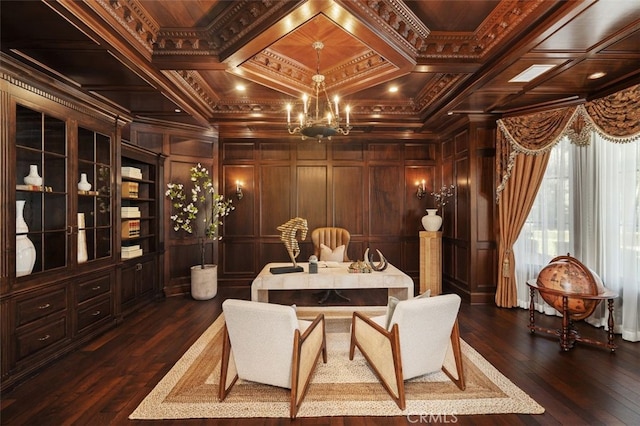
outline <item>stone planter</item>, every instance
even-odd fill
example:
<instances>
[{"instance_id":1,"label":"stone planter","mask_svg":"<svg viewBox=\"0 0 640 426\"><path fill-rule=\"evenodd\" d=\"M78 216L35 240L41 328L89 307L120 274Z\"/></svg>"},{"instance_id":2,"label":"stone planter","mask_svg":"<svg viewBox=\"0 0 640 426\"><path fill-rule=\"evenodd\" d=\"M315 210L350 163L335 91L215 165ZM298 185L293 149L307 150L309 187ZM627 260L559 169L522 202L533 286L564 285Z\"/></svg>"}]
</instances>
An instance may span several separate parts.
<instances>
[{"instance_id":1,"label":"stone planter","mask_svg":"<svg viewBox=\"0 0 640 426\"><path fill-rule=\"evenodd\" d=\"M205 265L204 270L200 265L192 266L191 269L191 296L197 300L208 300L214 298L217 293L217 265L210 265Z\"/></svg>"}]
</instances>

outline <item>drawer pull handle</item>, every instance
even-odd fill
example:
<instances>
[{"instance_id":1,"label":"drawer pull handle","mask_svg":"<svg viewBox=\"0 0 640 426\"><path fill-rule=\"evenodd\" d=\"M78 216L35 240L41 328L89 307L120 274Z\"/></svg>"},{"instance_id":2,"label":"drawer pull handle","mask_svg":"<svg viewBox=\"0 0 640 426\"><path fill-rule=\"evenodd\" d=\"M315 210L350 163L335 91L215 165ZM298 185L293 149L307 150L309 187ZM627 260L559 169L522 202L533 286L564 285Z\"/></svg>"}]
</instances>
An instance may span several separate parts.
<instances>
[{"instance_id":1,"label":"drawer pull handle","mask_svg":"<svg viewBox=\"0 0 640 426\"><path fill-rule=\"evenodd\" d=\"M42 337L38 338L39 341L44 341L48 340L51 336L48 334Z\"/></svg>"},{"instance_id":2,"label":"drawer pull handle","mask_svg":"<svg viewBox=\"0 0 640 426\"><path fill-rule=\"evenodd\" d=\"M101 286L97 285L99 286L92 287L92 290L95 291L100 290L101 288Z\"/></svg>"},{"instance_id":3,"label":"drawer pull handle","mask_svg":"<svg viewBox=\"0 0 640 426\"><path fill-rule=\"evenodd\" d=\"M50 307L51 305L49 303L45 303L47 304L41 305L37 308L39 309L46 309Z\"/></svg>"},{"instance_id":4,"label":"drawer pull handle","mask_svg":"<svg viewBox=\"0 0 640 426\"><path fill-rule=\"evenodd\" d=\"M141 263L137 263L136 266L136 271L139 271L143 269L143 265Z\"/></svg>"},{"instance_id":5,"label":"drawer pull handle","mask_svg":"<svg viewBox=\"0 0 640 426\"><path fill-rule=\"evenodd\" d=\"M98 310L96 311L90 315L94 316L97 316L101 314L101 312L102 311Z\"/></svg>"}]
</instances>

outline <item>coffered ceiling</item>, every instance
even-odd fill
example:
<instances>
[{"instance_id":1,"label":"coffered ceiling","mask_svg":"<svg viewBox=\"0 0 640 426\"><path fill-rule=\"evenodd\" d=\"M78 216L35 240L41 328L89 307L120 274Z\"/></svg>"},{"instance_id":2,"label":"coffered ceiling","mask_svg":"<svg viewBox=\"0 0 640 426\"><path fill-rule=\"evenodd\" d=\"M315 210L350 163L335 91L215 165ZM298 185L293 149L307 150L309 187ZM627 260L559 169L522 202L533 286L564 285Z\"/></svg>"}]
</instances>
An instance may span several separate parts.
<instances>
[{"instance_id":1,"label":"coffered ceiling","mask_svg":"<svg viewBox=\"0 0 640 426\"><path fill-rule=\"evenodd\" d=\"M640 0L545 1L541 0L309 0L305 1L137 0L32 1L1 2L2 51L61 79L116 106L125 115L141 121L168 121L221 128L231 132L283 132L285 125L287 103L300 101L301 93L311 93L312 77L318 68L325 77L329 95L340 95L342 105L350 105L353 134L402 134L413 138L441 132L465 114L516 114L604 95L640 81ZM551 70L529 82L508 82L531 65L552 65ZM324 43L319 62L311 43L317 41ZM598 71L605 74L600 79L589 78Z\"/></svg>"}]
</instances>

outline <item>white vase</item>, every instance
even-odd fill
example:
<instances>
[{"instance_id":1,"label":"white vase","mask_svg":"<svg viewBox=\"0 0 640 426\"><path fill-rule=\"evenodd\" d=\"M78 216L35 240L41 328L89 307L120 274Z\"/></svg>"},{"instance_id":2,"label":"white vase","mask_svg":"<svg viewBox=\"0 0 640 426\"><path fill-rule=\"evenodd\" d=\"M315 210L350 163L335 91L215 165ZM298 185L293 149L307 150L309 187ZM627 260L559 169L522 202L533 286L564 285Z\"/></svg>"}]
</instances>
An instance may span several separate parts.
<instances>
[{"instance_id":1,"label":"white vase","mask_svg":"<svg viewBox=\"0 0 640 426\"><path fill-rule=\"evenodd\" d=\"M217 265L205 265L204 270L201 265L191 266L191 296L197 300L209 300L216 296L217 292Z\"/></svg>"},{"instance_id":2,"label":"white vase","mask_svg":"<svg viewBox=\"0 0 640 426\"><path fill-rule=\"evenodd\" d=\"M82 263L87 262L88 258L86 237L85 224L85 217L84 213L77 213L78 229L77 252L77 262Z\"/></svg>"},{"instance_id":3,"label":"white vase","mask_svg":"<svg viewBox=\"0 0 640 426\"><path fill-rule=\"evenodd\" d=\"M36 165L29 165L30 171L28 175L24 177L24 183L28 185L32 185L41 186L43 181L41 177L39 176L38 171L38 166Z\"/></svg>"},{"instance_id":4,"label":"white vase","mask_svg":"<svg viewBox=\"0 0 640 426\"><path fill-rule=\"evenodd\" d=\"M426 209L427 215L423 216L421 220L423 226L425 230L431 232L435 232L439 230L442 224L443 220L441 216L437 215L437 209Z\"/></svg>"},{"instance_id":5,"label":"white vase","mask_svg":"<svg viewBox=\"0 0 640 426\"><path fill-rule=\"evenodd\" d=\"M81 173L81 178L79 182L78 183L78 189L82 191L90 191L92 186L89 182L88 182L86 173Z\"/></svg>"},{"instance_id":6,"label":"white vase","mask_svg":"<svg viewBox=\"0 0 640 426\"><path fill-rule=\"evenodd\" d=\"M16 203L16 277L27 275L31 273L35 264L36 256L36 251L33 244L26 234L29 230L23 216L24 212L25 200L18 200Z\"/></svg>"}]
</instances>

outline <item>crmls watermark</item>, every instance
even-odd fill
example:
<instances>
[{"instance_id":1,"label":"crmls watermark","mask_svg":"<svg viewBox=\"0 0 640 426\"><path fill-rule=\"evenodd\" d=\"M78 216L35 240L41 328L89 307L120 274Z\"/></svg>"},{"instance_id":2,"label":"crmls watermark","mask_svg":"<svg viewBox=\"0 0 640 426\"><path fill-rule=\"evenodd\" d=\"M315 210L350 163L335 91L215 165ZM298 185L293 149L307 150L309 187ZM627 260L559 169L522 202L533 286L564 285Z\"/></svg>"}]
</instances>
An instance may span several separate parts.
<instances>
[{"instance_id":1,"label":"crmls watermark","mask_svg":"<svg viewBox=\"0 0 640 426\"><path fill-rule=\"evenodd\" d=\"M421 414L407 414L407 420L409 423L420 424L441 423L446 424L453 424L458 422L458 417L454 414L430 414L425 413Z\"/></svg>"}]
</instances>

